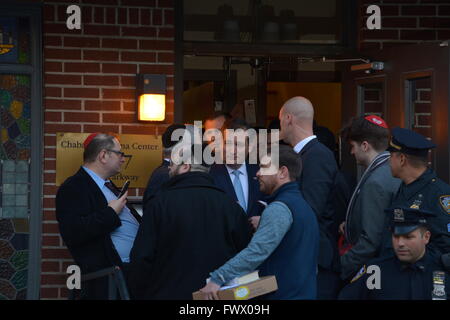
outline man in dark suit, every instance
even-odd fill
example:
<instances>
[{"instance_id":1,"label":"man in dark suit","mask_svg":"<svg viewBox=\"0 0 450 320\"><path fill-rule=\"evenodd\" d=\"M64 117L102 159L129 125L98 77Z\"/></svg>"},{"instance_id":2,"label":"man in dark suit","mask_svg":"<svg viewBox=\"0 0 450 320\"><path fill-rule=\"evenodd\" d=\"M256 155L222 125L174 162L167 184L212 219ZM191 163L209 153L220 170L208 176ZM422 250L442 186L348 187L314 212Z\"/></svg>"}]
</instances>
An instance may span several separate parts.
<instances>
[{"instance_id":1,"label":"man in dark suit","mask_svg":"<svg viewBox=\"0 0 450 320\"><path fill-rule=\"evenodd\" d=\"M260 216L265 206L260 202L264 197L260 190L256 175L259 169L259 165L248 163L247 154L245 143L242 139L237 138L230 135L228 141L230 146L233 146L234 156L232 157L233 163L226 161L226 152L224 152L224 164L215 164L210 168L210 173L214 180L215 184L229 195L232 199L240 204L249 217ZM250 129L245 120L237 119L232 121L229 129L235 130L242 129L243 131ZM236 154L241 150L245 152L245 156L240 159ZM224 151L227 143L227 135L225 134ZM234 139L232 142L230 139Z\"/></svg>"},{"instance_id":2,"label":"man in dark suit","mask_svg":"<svg viewBox=\"0 0 450 320\"><path fill-rule=\"evenodd\" d=\"M334 220L333 195L332 191L338 170L333 153L317 139L313 132L314 109L310 101L303 97L295 97L288 100L281 109L279 114L281 131L280 138L293 147L294 151L298 153L303 163L303 170L298 182L305 199L317 215L320 231L320 242L318 266L318 299L336 299L339 287L339 263L336 244L332 239Z\"/></svg>"},{"instance_id":3,"label":"man in dark suit","mask_svg":"<svg viewBox=\"0 0 450 320\"><path fill-rule=\"evenodd\" d=\"M56 217L58 221L61 235L76 263L80 268L83 274L93 272L113 266L119 266L126 269L131 248L138 229L140 217L126 206L127 192L118 199L114 187L108 179L120 172L121 167L125 160L119 141L112 135L95 133L90 135L84 143L83 165L74 176L68 178L59 188L56 197ZM81 284L81 299L108 299L108 279L104 277Z\"/></svg>"},{"instance_id":4,"label":"man in dark suit","mask_svg":"<svg viewBox=\"0 0 450 320\"><path fill-rule=\"evenodd\" d=\"M163 160L162 164L153 171L151 177L150 177L145 190L143 198L143 203L144 207L149 199L153 197L160 189L163 183L169 180L169 168L170 159L172 148L178 141L172 141L171 137L173 132L178 129L184 129L187 127L182 124L171 124L165 131L162 136L163 154Z\"/></svg>"}]
</instances>

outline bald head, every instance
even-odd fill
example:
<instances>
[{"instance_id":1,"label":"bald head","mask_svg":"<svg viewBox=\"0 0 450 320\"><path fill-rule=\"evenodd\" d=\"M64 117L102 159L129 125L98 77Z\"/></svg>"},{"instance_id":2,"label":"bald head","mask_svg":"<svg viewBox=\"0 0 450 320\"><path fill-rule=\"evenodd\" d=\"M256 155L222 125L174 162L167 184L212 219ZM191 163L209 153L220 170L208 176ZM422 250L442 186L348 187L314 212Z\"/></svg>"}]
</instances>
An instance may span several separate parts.
<instances>
[{"instance_id":1,"label":"bald head","mask_svg":"<svg viewBox=\"0 0 450 320\"><path fill-rule=\"evenodd\" d=\"M282 108L282 112L290 114L294 117L295 121L306 122L312 122L314 118L314 110L311 102L307 99L301 96L297 96L292 98L285 102Z\"/></svg>"}]
</instances>

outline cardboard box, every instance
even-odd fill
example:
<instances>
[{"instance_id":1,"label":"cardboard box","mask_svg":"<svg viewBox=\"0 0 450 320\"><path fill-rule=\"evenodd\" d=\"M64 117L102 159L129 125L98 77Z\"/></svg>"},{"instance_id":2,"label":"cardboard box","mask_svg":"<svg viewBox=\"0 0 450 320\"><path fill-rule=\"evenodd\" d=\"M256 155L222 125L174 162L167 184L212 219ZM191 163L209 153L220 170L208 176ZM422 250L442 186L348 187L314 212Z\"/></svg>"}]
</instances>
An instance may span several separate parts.
<instances>
[{"instance_id":1,"label":"cardboard box","mask_svg":"<svg viewBox=\"0 0 450 320\"><path fill-rule=\"evenodd\" d=\"M275 276L266 276L252 282L227 289L218 291L219 300L246 300L272 292L278 289L276 278ZM197 291L193 293L193 300L203 300L203 292Z\"/></svg>"}]
</instances>

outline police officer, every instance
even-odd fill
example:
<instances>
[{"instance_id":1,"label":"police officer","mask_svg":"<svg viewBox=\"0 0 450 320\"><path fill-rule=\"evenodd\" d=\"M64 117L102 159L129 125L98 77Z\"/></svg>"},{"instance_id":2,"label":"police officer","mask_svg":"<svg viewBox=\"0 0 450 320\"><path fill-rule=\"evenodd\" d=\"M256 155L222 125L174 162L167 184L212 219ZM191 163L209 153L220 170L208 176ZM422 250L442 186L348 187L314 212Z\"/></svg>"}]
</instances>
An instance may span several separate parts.
<instances>
[{"instance_id":1,"label":"police officer","mask_svg":"<svg viewBox=\"0 0 450 320\"><path fill-rule=\"evenodd\" d=\"M430 240L429 249L439 257L450 252L450 186L438 178L436 174L432 169L427 167L428 160L427 157L430 149L436 147L434 143L423 136L411 130L400 128L394 128L392 131L392 138L388 149L391 153L390 164L393 177L400 178L402 182L398 191L392 202L390 207L399 206L403 206L411 208L428 210L436 214L429 219L430 230L432 235ZM381 251L381 257L387 251L391 251L389 231L385 230L384 243L384 247Z\"/></svg>"},{"instance_id":2,"label":"police officer","mask_svg":"<svg viewBox=\"0 0 450 320\"><path fill-rule=\"evenodd\" d=\"M431 236L427 222L434 214L425 210L406 207L394 207L385 211L392 217L390 227L392 244L395 254L375 259L365 265L355 277L340 292L339 299L389 300L446 300L450 298L450 280L449 273L440 262L438 258L427 250L426 245L429 241Z\"/></svg>"}]
</instances>

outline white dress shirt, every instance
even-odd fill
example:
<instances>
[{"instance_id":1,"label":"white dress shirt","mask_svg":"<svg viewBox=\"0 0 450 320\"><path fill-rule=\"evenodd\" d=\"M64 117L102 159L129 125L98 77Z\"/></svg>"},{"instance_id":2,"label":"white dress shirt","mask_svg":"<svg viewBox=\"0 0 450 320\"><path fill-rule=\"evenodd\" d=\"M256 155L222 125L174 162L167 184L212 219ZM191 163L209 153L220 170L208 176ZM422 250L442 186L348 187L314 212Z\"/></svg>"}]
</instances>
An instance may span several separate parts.
<instances>
[{"instance_id":1,"label":"white dress shirt","mask_svg":"<svg viewBox=\"0 0 450 320\"><path fill-rule=\"evenodd\" d=\"M242 187L244 194L245 200L247 205L247 209L249 207L248 198L249 192L248 175L245 162L242 164L240 168L236 169L242 173L239 176L239 177ZM236 170L234 169L229 168L231 167L226 166L227 169L232 183L233 181L235 176L231 173Z\"/></svg>"},{"instance_id":2,"label":"white dress shirt","mask_svg":"<svg viewBox=\"0 0 450 320\"><path fill-rule=\"evenodd\" d=\"M306 138L302 140L294 147L294 151L299 154L304 147L304 146L312 140L318 137L315 136L317 135L313 135L311 136Z\"/></svg>"}]
</instances>

